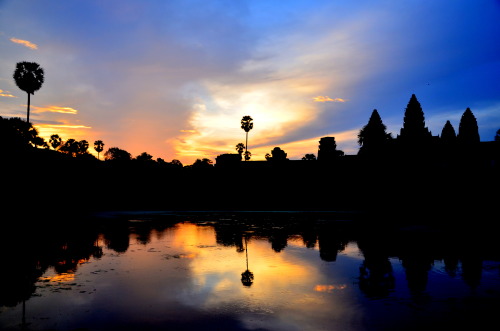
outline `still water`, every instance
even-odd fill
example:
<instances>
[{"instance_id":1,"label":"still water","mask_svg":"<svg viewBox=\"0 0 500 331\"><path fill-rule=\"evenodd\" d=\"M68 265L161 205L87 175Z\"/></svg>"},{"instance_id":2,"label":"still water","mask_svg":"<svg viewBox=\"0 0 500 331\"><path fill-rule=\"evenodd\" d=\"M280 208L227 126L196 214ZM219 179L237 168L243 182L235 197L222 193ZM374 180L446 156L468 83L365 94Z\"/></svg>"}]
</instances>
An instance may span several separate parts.
<instances>
[{"instance_id":1,"label":"still water","mask_svg":"<svg viewBox=\"0 0 500 331\"><path fill-rule=\"evenodd\" d=\"M453 327L483 328L496 320L500 306L500 268L498 244L477 232L460 231L414 226L403 228L365 228L356 222L320 215L270 214L208 214L182 215L154 213L100 215L87 224L68 227L60 224L53 229L30 234L12 233L2 245L2 266L0 280L0 330L325 330L419 330L431 327L446 329Z\"/></svg>"}]
</instances>

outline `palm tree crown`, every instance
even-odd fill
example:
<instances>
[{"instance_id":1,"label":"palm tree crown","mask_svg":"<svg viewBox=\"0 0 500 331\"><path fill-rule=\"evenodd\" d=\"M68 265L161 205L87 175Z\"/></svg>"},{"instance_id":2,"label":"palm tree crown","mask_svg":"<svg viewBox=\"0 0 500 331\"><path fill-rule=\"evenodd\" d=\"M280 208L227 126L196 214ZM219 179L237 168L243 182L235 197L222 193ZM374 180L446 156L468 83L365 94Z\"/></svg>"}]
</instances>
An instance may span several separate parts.
<instances>
[{"instance_id":1,"label":"palm tree crown","mask_svg":"<svg viewBox=\"0 0 500 331\"><path fill-rule=\"evenodd\" d=\"M98 154L98 160L99 158L100 152L102 152L104 147L104 144L102 140L96 140L94 143L94 148L95 150Z\"/></svg>"},{"instance_id":2,"label":"palm tree crown","mask_svg":"<svg viewBox=\"0 0 500 331\"><path fill-rule=\"evenodd\" d=\"M17 86L28 94L27 115L27 122L29 122L30 95L39 90L44 82L44 71L42 67L37 63L33 62L28 62L24 61L16 63L16 68L14 72L13 77Z\"/></svg>"}]
</instances>

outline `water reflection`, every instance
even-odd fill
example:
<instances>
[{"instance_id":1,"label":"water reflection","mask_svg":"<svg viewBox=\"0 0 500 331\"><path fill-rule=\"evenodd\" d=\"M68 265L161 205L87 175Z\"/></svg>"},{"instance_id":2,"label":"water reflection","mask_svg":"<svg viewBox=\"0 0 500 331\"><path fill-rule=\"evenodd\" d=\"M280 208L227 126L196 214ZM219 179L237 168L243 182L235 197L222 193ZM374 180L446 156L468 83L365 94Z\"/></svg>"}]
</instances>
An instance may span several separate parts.
<instances>
[{"instance_id":1,"label":"water reflection","mask_svg":"<svg viewBox=\"0 0 500 331\"><path fill-rule=\"evenodd\" d=\"M246 269L241 275L241 281L244 286L251 286L253 283L254 278L254 274L249 270L248 255L248 241L246 235L245 238L245 247L246 265Z\"/></svg>"},{"instance_id":2,"label":"water reflection","mask_svg":"<svg viewBox=\"0 0 500 331\"><path fill-rule=\"evenodd\" d=\"M16 329L21 328L69 330L79 328L95 330L177 327L192 329L213 325L214 329L241 330L260 329L275 330L358 330L397 329L410 324L416 327L429 322L456 325L463 323L481 323L492 318L494 310L500 308L500 291L499 252L497 244L486 235L438 229L418 228L408 229L361 227L357 223L291 215L240 214L236 215L207 215L195 214L92 219L88 222L29 231L12 228L10 235L0 242L0 256L3 266L0 276L0 329Z\"/></svg>"}]
</instances>

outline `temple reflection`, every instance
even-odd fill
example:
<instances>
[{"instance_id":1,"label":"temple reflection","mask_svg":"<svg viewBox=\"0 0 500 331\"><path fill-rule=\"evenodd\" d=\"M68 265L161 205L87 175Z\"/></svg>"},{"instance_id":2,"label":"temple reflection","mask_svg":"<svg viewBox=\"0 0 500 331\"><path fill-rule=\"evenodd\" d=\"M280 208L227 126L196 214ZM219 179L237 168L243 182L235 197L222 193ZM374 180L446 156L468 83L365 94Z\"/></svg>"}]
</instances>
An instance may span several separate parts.
<instances>
[{"instance_id":1,"label":"temple reflection","mask_svg":"<svg viewBox=\"0 0 500 331\"><path fill-rule=\"evenodd\" d=\"M292 248L301 245L324 262L331 264L339 264L339 257L352 242L359 251L358 274L359 288L366 297L376 299L390 296L397 288L394 265L398 260L405 275L405 286L416 299L428 291L430 271L437 262L444 264L443 271L450 278L459 277L472 291L481 285L484 258L500 258L496 249L482 249L486 244L476 237L459 237L450 235L449 239L430 233L395 233L381 229L365 231L351 228L346 223L322 222L284 217L263 219L230 217L222 220L191 217L187 220L180 217L174 219L122 220L103 223L88 222L86 226L71 227L24 233L17 228L0 243L0 258L7 272L0 273L0 306L15 306L29 299L37 290L37 282L55 282L74 281L81 264L102 259L104 249L119 254L127 254L134 245L145 246L155 244L156 250L142 250L144 260L168 246L169 252L163 254L164 261L182 263L179 267L185 268L205 286L214 286L216 274L220 287L235 288L236 282L245 287L255 289L254 273L258 274L260 287L284 288L288 286L281 275L293 275L294 282L315 282L311 286L315 291L330 292L344 289L343 285L317 285L323 282L316 277L318 272L310 261L293 255ZM20 245L18 238L21 232L26 237L22 249L11 249ZM245 254L245 270L241 272L241 254ZM219 256L220 260L213 261L214 256ZM226 252L224 248L233 248Z\"/></svg>"}]
</instances>

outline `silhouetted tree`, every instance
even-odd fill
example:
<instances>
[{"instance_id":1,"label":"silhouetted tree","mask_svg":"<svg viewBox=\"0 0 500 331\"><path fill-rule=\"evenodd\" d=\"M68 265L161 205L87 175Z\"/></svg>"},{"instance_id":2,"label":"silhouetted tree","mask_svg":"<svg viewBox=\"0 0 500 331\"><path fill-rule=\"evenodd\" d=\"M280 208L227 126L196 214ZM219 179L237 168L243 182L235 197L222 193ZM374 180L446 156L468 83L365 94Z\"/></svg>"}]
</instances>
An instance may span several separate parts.
<instances>
[{"instance_id":1,"label":"silhouetted tree","mask_svg":"<svg viewBox=\"0 0 500 331\"><path fill-rule=\"evenodd\" d=\"M62 144L62 140L58 134L54 134L50 136L49 144L51 145L54 150L57 150Z\"/></svg>"},{"instance_id":2,"label":"silhouetted tree","mask_svg":"<svg viewBox=\"0 0 500 331\"><path fill-rule=\"evenodd\" d=\"M213 163L210 159L206 158L202 158L204 159L198 159L192 164L192 168L195 169L207 169L212 167L213 166L212 163Z\"/></svg>"},{"instance_id":3,"label":"silhouetted tree","mask_svg":"<svg viewBox=\"0 0 500 331\"><path fill-rule=\"evenodd\" d=\"M500 129L496 131L496 134L494 138L495 141L500 141Z\"/></svg>"},{"instance_id":4,"label":"silhouetted tree","mask_svg":"<svg viewBox=\"0 0 500 331\"><path fill-rule=\"evenodd\" d=\"M386 132L386 127L383 123L378 111L374 109L367 124L361 129L358 135L358 144L361 146L358 152L358 155L379 155L384 152L386 148L388 143L392 138L391 134Z\"/></svg>"},{"instance_id":5,"label":"silhouetted tree","mask_svg":"<svg viewBox=\"0 0 500 331\"><path fill-rule=\"evenodd\" d=\"M173 166L181 168L183 167L183 164L181 163L182 162L176 159L174 159L169 163Z\"/></svg>"},{"instance_id":6,"label":"silhouetted tree","mask_svg":"<svg viewBox=\"0 0 500 331\"><path fill-rule=\"evenodd\" d=\"M76 156L78 153L80 148L79 143L79 142L74 139L71 138L62 144L59 150L64 153L72 156Z\"/></svg>"},{"instance_id":7,"label":"silhouetted tree","mask_svg":"<svg viewBox=\"0 0 500 331\"><path fill-rule=\"evenodd\" d=\"M305 154L305 156L301 159L307 161L312 161L316 160L316 156L313 154Z\"/></svg>"},{"instance_id":8,"label":"silhouetted tree","mask_svg":"<svg viewBox=\"0 0 500 331\"><path fill-rule=\"evenodd\" d=\"M102 140L96 140L94 143L94 149L98 154L98 160L100 155L100 154L103 150L104 148L104 144Z\"/></svg>"},{"instance_id":9,"label":"silhouetted tree","mask_svg":"<svg viewBox=\"0 0 500 331\"><path fill-rule=\"evenodd\" d=\"M337 150L337 146L336 144L335 137L322 137L319 142L318 153L318 161L331 161L335 159L340 156L344 156L344 152L340 150Z\"/></svg>"},{"instance_id":10,"label":"silhouetted tree","mask_svg":"<svg viewBox=\"0 0 500 331\"><path fill-rule=\"evenodd\" d=\"M413 93L405 110L403 127L401 128L399 137L398 138L406 143L415 144L423 144L427 143L429 138L431 138L431 133L425 125L425 119L423 111L421 105Z\"/></svg>"},{"instance_id":11,"label":"silhouetted tree","mask_svg":"<svg viewBox=\"0 0 500 331\"><path fill-rule=\"evenodd\" d=\"M461 144L468 145L472 145L476 144L480 142L480 137L479 135L477 121L469 107L464 112L461 118L457 137L457 141Z\"/></svg>"},{"instance_id":12,"label":"silhouetted tree","mask_svg":"<svg viewBox=\"0 0 500 331\"><path fill-rule=\"evenodd\" d=\"M69 139L61 145L59 149L62 152L66 154L70 155L74 157L81 155L87 154L88 149L89 145L87 141L85 140L77 141L74 139Z\"/></svg>"},{"instance_id":13,"label":"silhouetted tree","mask_svg":"<svg viewBox=\"0 0 500 331\"><path fill-rule=\"evenodd\" d=\"M253 120L251 116L246 115L245 117L244 115L241 121L241 127L246 133L246 140L245 151L248 151L248 133L252 128L253 130Z\"/></svg>"},{"instance_id":14,"label":"silhouetted tree","mask_svg":"<svg viewBox=\"0 0 500 331\"><path fill-rule=\"evenodd\" d=\"M445 123L445 124L442 130L441 137L441 141L446 144L451 144L456 142L457 137L454 129L452 125L449 120Z\"/></svg>"},{"instance_id":15,"label":"silhouetted tree","mask_svg":"<svg viewBox=\"0 0 500 331\"><path fill-rule=\"evenodd\" d=\"M78 149L77 154L81 155L82 154L86 154L88 150L89 144L87 140L82 140L78 142Z\"/></svg>"},{"instance_id":16,"label":"silhouetted tree","mask_svg":"<svg viewBox=\"0 0 500 331\"><path fill-rule=\"evenodd\" d=\"M27 122L29 122L30 108L30 95L36 91L40 89L44 81L44 70L38 63L32 62L23 61L16 64L16 68L14 72L13 77L17 86L28 94L27 111Z\"/></svg>"},{"instance_id":17,"label":"silhouetted tree","mask_svg":"<svg viewBox=\"0 0 500 331\"><path fill-rule=\"evenodd\" d=\"M236 146L236 150L240 156L242 156L244 151L245 151L245 144L242 143L238 143Z\"/></svg>"},{"instance_id":18,"label":"silhouetted tree","mask_svg":"<svg viewBox=\"0 0 500 331\"><path fill-rule=\"evenodd\" d=\"M270 153L266 153L265 155L265 159L268 161L269 161L273 158L272 157Z\"/></svg>"},{"instance_id":19,"label":"silhouetted tree","mask_svg":"<svg viewBox=\"0 0 500 331\"><path fill-rule=\"evenodd\" d=\"M0 143L4 149L15 151L19 151L22 149L34 147L43 147L47 146L43 138L39 137L37 129L32 124L17 117L11 118L4 118L0 117Z\"/></svg>"},{"instance_id":20,"label":"silhouetted tree","mask_svg":"<svg viewBox=\"0 0 500 331\"><path fill-rule=\"evenodd\" d=\"M279 147L275 147L271 152L271 156L268 157L269 154L266 154L266 159L269 161L274 161L272 162L280 161L284 161L288 160L287 157L287 153Z\"/></svg>"},{"instance_id":21,"label":"silhouetted tree","mask_svg":"<svg viewBox=\"0 0 500 331\"><path fill-rule=\"evenodd\" d=\"M104 157L106 161L130 161L131 159L131 154L128 152L124 150L117 147L111 147L105 152Z\"/></svg>"},{"instance_id":22,"label":"silhouetted tree","mask_svg":"<svg viewBox=\"0 0 500 331\"><path fill-rule=\"evenodd\" d=\"M252 155L250 151L245 151L244 155L245 161L246 161L250 160Z\"/></svg>"},{"instance_id":23,"label":"silhouetted tree","mask_svg":"<svg viewBox=\"0 0 500 331\"><path fill-rule=\"evenodd\" d=\"M149 161L153 161L153 156L147 153L148 152L144 152L137 156L136 156L135 160L139 161L143 161L145 162Z\"/></svg>"}]
</instances>

